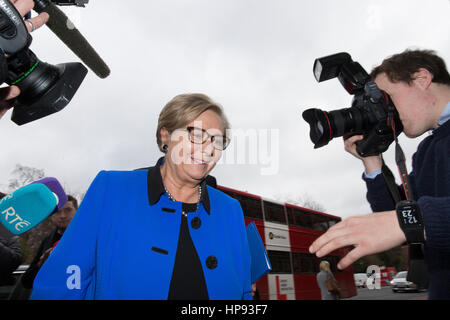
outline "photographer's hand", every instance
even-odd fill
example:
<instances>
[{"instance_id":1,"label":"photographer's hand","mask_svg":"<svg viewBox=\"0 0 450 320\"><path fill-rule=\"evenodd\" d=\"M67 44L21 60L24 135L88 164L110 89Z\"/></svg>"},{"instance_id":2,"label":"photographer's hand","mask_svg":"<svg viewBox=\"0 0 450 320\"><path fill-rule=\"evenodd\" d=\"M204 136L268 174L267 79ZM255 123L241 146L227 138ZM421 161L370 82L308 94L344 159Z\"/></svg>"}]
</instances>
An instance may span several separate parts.
<instances>
[{"instance_id":1,"label":"photographer's hand","mask_svg":"<svg viewBox=\"0 0 450 320\"><path fill-rule=\"evenodd\" d=\"M314 254L314 253L320 258L332 252L337 249L352 245L356 247L342 258L338 264L338 268L342 270L346 268L360 258L364 256L388 250L404 243L406 240L405 236L399 225L396 212L394 211L386 211L360 216L351 217L334 225L324 234L320 237L310 246L309 251Z\"/></svg>"},{"instance_id":2,"label":"photographer's hand","mask_svg":"<svg viewBox=\"0 0 450 320\"><path fill-rule=\"evenodd\" d=\"M11 106L11 99L13 99L19 95L20 93L20 89L16 86L9 86L11 87L0 88L0 120L2 117L7 111Z\"/></svg>"},{"instance_id":3,"label":"photographer's hand","mask_svg":"<svg viewBox=\"0 0 450 320\"><path fill-rule=\"evenodd\" d=\"M50 247L52 248L47 249L42 255L39 260L37 265L40 269L42 266L48 258L52 252L54 248L55 247Z\"/></svg>"},{"instance_id":4,"label":"photographer's hand","mask_svg":"<svg viewBox=\"0 0 450 320\"><path fill-rule=\"evenodd\" d=\"M345 150L363 162L365 168L365 172L368 174L376 171L382 169L382 160L380 155L375 156L361 157L356 150L356 142L363 139L363 135L355 135L350 137L344 136L344 144Z\"/></svg>"}]
</instances>

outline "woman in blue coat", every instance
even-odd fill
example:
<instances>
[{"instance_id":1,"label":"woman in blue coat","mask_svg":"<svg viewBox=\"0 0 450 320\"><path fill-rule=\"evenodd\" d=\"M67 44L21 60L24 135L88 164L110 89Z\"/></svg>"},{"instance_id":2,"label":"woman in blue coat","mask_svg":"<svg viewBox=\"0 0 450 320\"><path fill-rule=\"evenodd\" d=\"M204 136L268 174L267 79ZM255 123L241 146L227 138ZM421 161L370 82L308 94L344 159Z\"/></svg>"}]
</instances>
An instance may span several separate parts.
<instances>
[{"instance_id":1,"label":"woman in blue coat","mask_svg":"<svg viewBox=\"0 0 450 320\"><path fill-rule=\"evenodd\" d=\"M206 184L206 178L218 161L229 142L228 132L229 124L220 106L203 94L186 94L177 96L166 105L159 116L157 135L158 146L165 154L154 167L133 171L101 171L92 183L77 213L57 246L36 277L31 299L251 299L251 260L242 210L239 202Z\"/></svg>"}]
</instances>

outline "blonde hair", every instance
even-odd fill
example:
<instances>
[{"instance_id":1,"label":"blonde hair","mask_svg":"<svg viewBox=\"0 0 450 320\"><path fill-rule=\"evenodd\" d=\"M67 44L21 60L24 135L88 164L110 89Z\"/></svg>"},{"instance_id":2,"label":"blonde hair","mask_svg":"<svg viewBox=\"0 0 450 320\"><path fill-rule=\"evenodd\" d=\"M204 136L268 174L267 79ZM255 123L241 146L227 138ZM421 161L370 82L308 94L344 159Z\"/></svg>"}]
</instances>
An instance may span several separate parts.
<instances>
[{"instance_id":1,"label":"blonde hair","mask_svg":"<svg viewBox=\"0 0 450 320\"><path fill-rule=\"evenodd\" d=\"M324 271L328 273L331 273L330 265L328 261L321 261L319 267L321 271Z\"/></svg>"},{"instance_id":2,"label":"blonde hair","mask_svg":"<svg viewBox=\"0 0 450 320\"><path fill-rule=\"evenodd\" d=\"M156 134L158 147L164 153L160 130L165 127L170 134L177 129L182 128L194 120L207 110L213 110L221 118L224 135L228 137L228 130L230 127L229 123L223 111L222 107L206 95L198 93L194 93L190 94L182 94L175 96L172 100L168 102L162 110L159 116L157 130Z\"/></svg>"}]
</instances>

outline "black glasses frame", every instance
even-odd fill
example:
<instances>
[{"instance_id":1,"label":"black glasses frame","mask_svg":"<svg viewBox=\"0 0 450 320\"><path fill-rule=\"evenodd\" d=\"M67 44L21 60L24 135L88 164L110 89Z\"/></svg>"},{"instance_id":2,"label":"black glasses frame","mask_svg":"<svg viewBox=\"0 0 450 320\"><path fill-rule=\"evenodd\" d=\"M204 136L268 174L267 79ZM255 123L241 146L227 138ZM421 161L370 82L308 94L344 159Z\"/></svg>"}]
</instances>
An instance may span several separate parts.
<instances>
[{"instance_id":1,"label":"black glasses frame","mask_svg":"<svg viewBox=\"0 0 450 320\"><path fill-rule=\"evenodd\" d=\"M213 135L209 134L206 130L202 128L188 126L186 129L188 132L191 143L198 144L203 144L209 140L210 138L212 144L214 148L221 151L225 150L228 146L230 142L230 138L229 138L224 135ZM201 141L196 140L193 134L191 133L195 130L201 130L202 132L202 137ZM216 139L214 138L219 137L223 138L223 143L222 145L218 145L215 143Z\"/></svg>"}]
</instances>

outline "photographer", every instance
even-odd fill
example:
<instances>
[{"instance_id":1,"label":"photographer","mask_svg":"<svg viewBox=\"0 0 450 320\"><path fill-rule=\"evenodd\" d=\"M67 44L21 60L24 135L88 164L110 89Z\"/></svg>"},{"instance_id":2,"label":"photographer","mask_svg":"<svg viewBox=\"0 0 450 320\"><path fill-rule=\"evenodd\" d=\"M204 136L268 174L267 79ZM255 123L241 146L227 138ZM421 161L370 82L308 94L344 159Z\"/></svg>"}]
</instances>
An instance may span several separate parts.
<instances>
[{"instance_id":1,"label":"photographer","mask_svg":"<svg viewBox=\"0 0 450 320\"><path fill-rule=\"evenodd\" d=\"M409 177L412 189L423 216L425 239L425 259L429 275L429 299L450 299L450 147L450 77L443 60L430 50L408 50L387 59L372 71L371 76L380 89L388 93L395 105L404 128L405 135L411 138L417 137L432 129L432 133L422 141L412 159L412 171ZM351 245L356 247L339 262L338 267L344 269L363 256L385 251L403 244L407 239L401 227L387 186L381 174L382 160L380 156L360 157L356 151L355 143L363 136L354 136L345 140L345 149L363 162L365 169L363 177L368 187L367 198L373 210L377 213L349 218L333 226L310 246L310 252L322 257L339 248Z\"/></svg>"},{"instance_id":2,"label":"photographer","mask_svg":"<svg viewBox=\"0 0 450 320\"><path fill-rule=\"evenodd\" d=\"M20 89L16 86L8 86L10 87L0 88L0 120L5 113L6 113L8 109L12 107L12 100L20 94ZM47 22L49 18L48 14L44 12L33 18L27 19L25 23L29 32L31 32L39 28ZM34 0L10 0L14 5L23 17L34 8Z\"/></svg>"}]
</instances>

